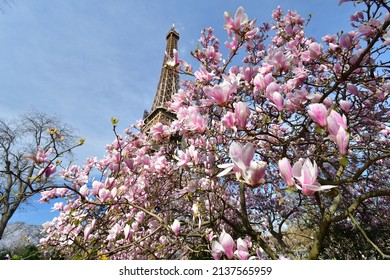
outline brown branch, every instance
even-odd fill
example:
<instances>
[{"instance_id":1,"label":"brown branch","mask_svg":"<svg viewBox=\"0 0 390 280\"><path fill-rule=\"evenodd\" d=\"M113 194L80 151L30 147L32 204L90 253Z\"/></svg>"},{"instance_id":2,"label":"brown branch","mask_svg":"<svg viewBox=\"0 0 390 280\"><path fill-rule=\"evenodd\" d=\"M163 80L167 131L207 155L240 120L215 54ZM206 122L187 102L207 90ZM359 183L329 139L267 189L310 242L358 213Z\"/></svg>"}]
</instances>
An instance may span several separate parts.
<instances>
[{"instance_id":1,"label":"brown branch","mask_svg":"<svg viewBox=\"0 0 390 280\"><path fill-rule=\"evenodd\" d=\"M390 255L384 254L380 249L375 243L371 241L365 232L360 226L359 222L352 216L354 215L349 214L349 216L351 220L357 227L363 235L368 242L374 247L374 249L378 251L381 256L385 259L386 258L390 259Z\"/></svg>"},{"instance_id":2,"label":"brown branch","mask_svg":"<svg viewBox=\"0 0 390 280\"><path fill-rule=\"evenodd\" d=\"M377 190L373 191L363 194L359 197L349 206L345 212L340 215L336 216L331 219L332 222L338 222L345 219L352 213L366 200L370 198L377 197L386 196L390 196L390 189L380 189L382 190Z\"/></svg>"}]
</instances>

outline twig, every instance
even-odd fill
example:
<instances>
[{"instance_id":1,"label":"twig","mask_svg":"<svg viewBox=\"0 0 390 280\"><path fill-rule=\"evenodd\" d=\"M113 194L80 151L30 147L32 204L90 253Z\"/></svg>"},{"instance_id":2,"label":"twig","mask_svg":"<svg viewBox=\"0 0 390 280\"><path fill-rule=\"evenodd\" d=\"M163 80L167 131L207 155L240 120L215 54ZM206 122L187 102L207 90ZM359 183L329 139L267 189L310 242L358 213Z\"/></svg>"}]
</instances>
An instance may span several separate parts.
<instances>
[{"instance_id":1,"label":"twig","mask_svg":"<svg viewBox=\"0 0 390 280\"><path fill-rule=\"evenodd\" d=\"M361 232L366 239L374 248L374 249L378 251L381 256L385 259L386 258L390 259L390 255L384 254L376 244L370 240L366 233L364 231L360 226L358 221L350 214L349 215L349 216L352 221L357 227Z\"/></svg>"}]
</instances>

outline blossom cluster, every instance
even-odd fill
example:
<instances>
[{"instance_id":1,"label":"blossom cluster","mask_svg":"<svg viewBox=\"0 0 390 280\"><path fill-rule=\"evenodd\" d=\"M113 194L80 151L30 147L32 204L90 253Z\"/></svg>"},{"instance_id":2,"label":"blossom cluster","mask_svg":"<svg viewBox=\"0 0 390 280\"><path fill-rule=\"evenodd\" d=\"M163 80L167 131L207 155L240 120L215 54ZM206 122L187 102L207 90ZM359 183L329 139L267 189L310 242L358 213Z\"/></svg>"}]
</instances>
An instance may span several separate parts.
<instances>
[{"instance_id":1,"label":"blossom cluster","mask_svg":"<svg viewBox=\"0 0 390 280\"><path fill-rule=\"evenodd\" d=\"M189 76L167 104L167 109L177 117L170 123L157 123L148 131L143 131L142 122L120 135L106 148L106 155L101 159L91 158L82 166L72 166L60 173L69 185L42 193L42 201L63 197L64 203L54 205L60 216L44 225L45 237L40 241L43 247L66 258L157 259L197 258L234 259L297 257L302 251L308 258L319 258L323 250L325 236L331 233L331 224L344 223L366 201L367 213L374 209L388 218L388 208L381 202L389 194L389 99L390 82L384 76L389 63L380 60L389 46L390 15L378 0L374 2L383 13L372 13L370 8L351 16L352 31L325 35L320 42L305 34L306 21L295 11L284 13L281 7L274 9L272 22L257 26L257 20L251 20L241 6L233 15L226 12L224 16L227 39L222 47L212 28L203 30L200 45L191 55L200 63L197 69L180 58L176 50L168 60L168 67ZM46 161L47 151L40 151L30 158L40 164ZM297 233L310 237L303 241L294 237Z\"/></svg>"}]
</instances>

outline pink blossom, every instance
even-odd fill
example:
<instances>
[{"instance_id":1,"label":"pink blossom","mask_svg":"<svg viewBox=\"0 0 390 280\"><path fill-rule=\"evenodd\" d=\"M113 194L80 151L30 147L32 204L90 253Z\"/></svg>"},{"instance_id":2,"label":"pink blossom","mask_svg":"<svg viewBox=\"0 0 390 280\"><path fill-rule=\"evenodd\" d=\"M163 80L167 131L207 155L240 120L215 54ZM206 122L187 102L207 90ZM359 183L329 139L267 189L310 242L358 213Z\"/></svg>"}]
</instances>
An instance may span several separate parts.
<instances>
[{"instance_id":1,"label":"pink blossom","mask_svg":"<svg viewBox=\"0 0 390 280\"><path fill-rule=\"evenodd\" d=\"M344 48L347 49L351 49L349 48L353 47L354 41L353 43L354 37L355 36L351 33L347 33L340 36L340 38L339 45Z\"/></svg>"},{"instance_id":2,"label":"pink blossom","mask_svg":"<svg viewBox=\"0 0 390 280\"><path fill-rule=\"evenodd\" d=\"M230 157L234 163L230 164L217 165L221 168L227 168L217 175L220 177L230 173L234 169L236 172L237 178L243 178L244 182L252 186L259 184L264 177L267 166L266 162L260 161L261 162L252 161L255 151L253 146L250 142L243 146L243 145L237 142L233 142L230 147L229 152Z\"/></svg>"},{"instance_id":3,"label":"pink blossom","mask_svg":"<svg viewBox=\"0 0 390 280\"><path fill-rule=\"evenodd\" d=\"M267 167L267 163L263 161L258 162L252 161L248 167L247 166L242 174L242 175L244 179L247 184L253 186L257 185L261 182L265 175L265 172Z\"/></svg>"},{"instance_id":4,"label":"pink blossom","mask_svg":"<svg viewBox=\"0 0 390 280\"><path fill-rule=\"evenodd\" d=\"M153 139L157 141L161 141L163 138L169 134L168 127L163 125L161 122L157 122L150 130L149 133L153 138Z\"/></svg>"},{"instance_id":5,"label":"pink blossom","mask_svg":"<svg viewBox=\"0 0 390 280\"><path fill-rule=\"evenodd\" d=\"M232 41L230 42L225 42L225 44L226 48L232 52L236 50L238 46L238 42L236 41Z\"/></svg>"},{"instance_id":6,"label":"pink blossom","mask_svg":"<svg viewBox=\"0 0 390 280\"><path fill-rule=\"evenodd\" d=\"M318 170L316 162L312 163L308 157L303 163L299 161L295 163L292 169L292 173L295 179L299 180L300 186L296 185L298 189L302 190L304 194L309 196L313 195L316 191L320 191L336 187L337 186L327 185L322 186L317 182Z\"/></svg>"},{"instance_id":7,"label":"pink blossom","mask_svg":"<svg viewBox=\"0 0 390 280\"><path fill-rule=\"evenodd\" d=\"M339 127L342 126L346 131L347 127L347 120L345 115L342 116L337 112L333 110L332 109L328 117L327 118L328 127L328 131L331 136L332 137L336 136L339 130Z\"/></svg>"},{"instance_id":8,"label":"pink blossom","mask_svg":"<svg viewBox=\"0 0 390 280\"><path fill-rule=\"evenodd\" d=\"M276 49L271 51L270 50L269 54L266 59L266 63L272 65L278 70L286 71L290 68L293 57L292 57L291 53L285 52L284 50L280 49Z\"/></svg>"},{"instance_id":9,"label":"pink blossom","mask_svg":"<svg viewBox=\"0 0 390 280\"><path fill-rule=\"evenodd\" d=\"M348 84L347 87L347 89L351 94L359 96L357 95L359 95L359 91L357 87L356 86L352 84Z\"/></svg>"},{"instance_id":10,"label":"pink blossom","mask_svg":"<svg viewBox=\"0 0 390 280\"><path fill-rule=\"evenodd\" d=\"M323 47L321 44L314 42L309 45L309 52L310 58L314 59L318 59L322 53Z\"/></svg>"},{"instance_id":11,"label":"pink blossom","mask_svg":"<svg viewBox=\"0 0 390 280\"><path fill-rule=\"evenodd\" d=\"M226 81L218 85L216 85L212 87L205 87L204 90L205 93L215 104L220 105L226 104L230 99L231 94L235 92L236 92L237 86L236 84L231 84Z\"/></svg>"},{"instance_id":12,"label":"pink blossom","mask_svg":"<svg viewBox=\"0 0 390 280\"><path fill-rule=\"evenodd\" d=\"M117 237L121 231L121 227L119 223L114 223L116 224L112 227L111 228L108 232L109 233L107 237L107 240L110 241L114 241Z\"/></svg>"},{"instance_id":13,"label":"pink blossom","mask_svg":"<svg viewBox=\"0 0 390 280\"><path fill-rule=\"evenodd\" d=\"M130 235L131 231L131 228L129 224L125 224L127 225L124 227L124 238L126 239L130 238L131 240L131 233Z\"/></svg>"},{"instance_id":14,"label":"pink blossom","mask_svg":"<svg viewBox=\"0 0 390 280\"><path fill-rule=\"evenodd\" d=\"M352 105L349 101L344 100L340 100L340 107L343 111L348 113L349 112Z\"/></svg>"},{"instance_id":15,"label":"pink blossom","mask_svg":"<svg viewBox=\"0 0 390 280\"><path fill-rule=\"evenodd\" d=\"M267 86L266 91L266 96L270 98L274 92L278 92L280 91L280 87L276 82L272 82Z\"/></svg>"},{"instance_id":16,"label":"pink blossom","mask_svg":"<svg viewBox=\"0 0 390 280\"><path fill-rule=\"evenodd\" d=\"M175 219L173 223L170 227L173 232L176 236L179 234L180 228L180 221L176 219Z\"/></svg>"},{"instance_id":17,"label":"pink blossom","mask_svg":"<svg viewBox=\"0 0 390 280\"><path fill-rule=\"evenodd\" d=\"M92 192L94 195L98 195L98 194L100 190L100 189L104 188L104 183L103 183L99 181L93 181L92 184Z\"/></svg>"},{"instance_id":18,"label":"pink blossom","mask_svg":"<svg viewBox=\"0 0 390 280\"><path fill-rule=\"evenodd\" d=\"M366 22L358 27L358 29L359 33L368 37L374 34L375 31L380 27L381 23L378 19L372 18L367 22Z\"/></svg>"},{"instance_id":19,"label":"pink blossom","mask_svg":"<svg viewBox=\"0 0 390 280\"><path fill-rule=\"evenodd\" d=\"M165 156L162 156L158 157L155 161L154 168L155 166L156 171L160 172L164 171L167 166L167 160Z\"/></svg>"},{"instance_id":20,"label":"pink blossom","mask_svg":"<svg viewBox=\"0 0 390 280\"><path fill-rule=\"evenodd\" d=\"M56 171L56 166L55 164L51 164L45 168L45 176L48 177L55 173Z\"/></svg>"},{"instance_id":21,"label":"pink blossom","mask_svg":"<svg viewBox=\"0 0 390 280\"><path fill-rule=\"evenodd\" d=\"M206 118L199 113L198 108L194 106L189 106L191 107L184 107L180 108L177 117L180 119L178 120L182 119L183 123L185 126L185 128L191 131L195 131L201 133L203 133L206 128L206 122L207 122Z\"/></svg>"},{"instance_id":22,"label":"pink blossom","mask_svg":"<svg viewBox=\"0 0 390 280\"><path fill-rule=\"evenodd\" d=\"M279 172L280 175L284 180L287 184L289 186L294 186L295 184L294 179L293 181L292 169L291 165L288 159L286 158L284 158L278 161Z\"/></svg>"},{"instance_id":23,"label":"pink blossom","mask_svg":"<svg viewBox=\"0 0 390 280\"><path fill-rule=\"evenodd\" d=\"M237 165L241 170L246 170L254 156L255 151L253 145L250 143L248 143L243 146L239 143L237 142L233 142L230 147L229 152L230 158L232 159L233 163Z\"/></svg>"},{"instance_id":24,"label":"pink blossom","mask_svg":"<svg viewBox=\"0 0 390 280\"><path fill-rule=\"evenodd\" d=\"M38 147L37 152L35 155L30 155L25 157L25 159L34 161L37 164L41 164L44 162L46 162L47 158L50 156L52 148L49 149L45 152L42 147Z\"/></svg>"},{"instance_id":25,"label":"pink blossom","mask_svg":"<svg viewBox=\"0 0 390 280\"><path fill-rule=\"evenodd\" d=\"M99 193L99 199L101 202L105 202L105 201L110 195L110 191L104 188L103 188L101 189L100 189L98 193Z\"/></svg>"},{"instance_id":26,"label":"pink blossom","mask_svg":"<svg viewBox=\"0 0 390 280\"><path fill-rule=\"evenodd\" d=\"M275 78L272 75L272 73L269 73L264 76L262 74L258 73L255 77L254 80L254 84L258 90L265 90L270 83L274 82Z\"/></svg>"},{"instance_id":27,"label":"pink blossom","mask_svg":"<svg viewBox=\"0 0 390 280\"><path fill-rule=\"evenodd\" d=\"M246 24L248 23L248 17L245 13L243 7L239 7L236 11L234 18L232 18L230 14L227 12L224 13L224 16L226 23L224 27L228 32L229 33L229 37L232 37L232 31L237 32Z\"/></svg>"},{"instance_id":28,"label":"pink blossom","mask_svg":"<svg viewBox=\"0 0 390 280\"><path fill-rule=\"evenodd\" d=\"M96 219L93 219L90 224L87 225L84 230L84 240L87 241L95 225L96 221Z\"/></svg>"},{"instance_id":29,"label":"pink blossom","mask_svg":"<svg viewBox=\"0 0 390 280\"><path fill-rule=\"evenodd\" d=\"M233 113L229 111L222 117L222 123L226 128L231 129L235 127L235 117L234 113Z\"/></svg>"},{"instance_id":30,"label":"pink blossom","mask_svg":"<svg viewBox=\"0 0 390 280\"><path fill-rule=\"evenodd\" d=\"M222 246L218 241L214 240L212 243L211 250L211 254L215 260L220 260L224 251L223 247Z\"/></svg>"},{"instance_id":31,"label":"pink blossom","mask_svg":"<svg viewBox=\"0 0 390 280\"><path fill-rule=\"evenodd\" d=\"M88 196L90 192L88 187L85 183L80 189L79 191L81 195L86 196Z\"/></svg>"},{"instance_id":32,"label":"pink blossom","mask_svg":"<svg viewBox=\"0 0 390 280\"><path fill-rule=\"evenodd\" d=\"M206 50L205 49L205 54L207 58L211 60L215 63L219 63L221 59L222 55L220 52L215 50L214 46L208 46Z\"/></svg>"},{"instance_id":33,"label":"pink blossom","mask_svg":"<svg viewBox=\"0 0 390 280\"><path fill-rule=\"evenodd\" d=\"M166 65L173 68L177 68L182 61L178 58L178 53L176 49L174 49L173 52L173 57L170 57L169 54L166 53L167 59Z\"/></svg>"},{"instance_id":34,"label":"pink blossom","mask_svg":"<svg viewBox=\"0 0 390 280\"><path fill-rule=\"evenodd\" d=\"M236 245L234 241L230 235L223 230L219 237L219 242L217 241L213 241L211 254L213 255L214 259L220 259L223 252L227 257L228 259L232 259L234 257L234 253L236 248Z\"/></svg>"},{"instance_id":35,"label":"pink blossom","mask_svg":"<svg viewBox=\"0 0 390 280\"><path fill-rule=\"evenodd\" d=\"M348 146L349 142L349 135L343 127L344 126L340 126L338 132L336 136L336 143L339 149L341 155L346 155L347 153Z\"/></svg>"},{"instance_id":36,"label":"pink blossom","mask_svg":"<svg viewBox=\"0 0 390 280\"><path fill-rule=\"evenodd\" d=\"M200 69L194 73L195 78L201 82L207 82L211 81L214 76L215 76L214 73L210 72L208 72L206 68L202 65L198 68Z\"/></svg>"},{"instance_id":37,"label":"pink blossom","mask_svg":"<svg viewBox=\"0 0 390 280\"><path fill-rule=\"evenodd\" d=\"M239 238L237 240L237 251L236 249L235 253L241 261L242 260L248 260L249 257L248 246L247 244L243 239Z\"/></svg>"},{"instance_id":38,"label":"pink blossom","mask_svg":"<svg viewBox=\"0 0 390 280\"><path fill-rule=\"evenodd\" d=\"M328 110L323 103L316 103L314 104L310 104L309 107L308 113L312 120L322 127L326 127L327 126L327 122Z\"/></svg>"},{"instance_id":39,"label":"pink blossom","mask_svg":"<svg viewBox=\"0 0 390 280\"><path fill-rule=\"evenodd\" d=\"M276 91L271 94L271 99L273 102L273 103L279 112L283 111L284 105L284 99L282 95L278 92Z\"/></svg>"},{"instance_id":40,"label":"pink blossom","mask_svg":"<svg viewBox=\"0 0 390 280\"><path fill-rule=\"evenodd\" d=\"M246 124L249 117L251 113L250 114L250 110L247 104L243 102L239 101L241 102L236 103L233 105L235 109L234 114L235 118L237 122L238 128L243 129L246 127Z\"/></svg>"}]
</instances>

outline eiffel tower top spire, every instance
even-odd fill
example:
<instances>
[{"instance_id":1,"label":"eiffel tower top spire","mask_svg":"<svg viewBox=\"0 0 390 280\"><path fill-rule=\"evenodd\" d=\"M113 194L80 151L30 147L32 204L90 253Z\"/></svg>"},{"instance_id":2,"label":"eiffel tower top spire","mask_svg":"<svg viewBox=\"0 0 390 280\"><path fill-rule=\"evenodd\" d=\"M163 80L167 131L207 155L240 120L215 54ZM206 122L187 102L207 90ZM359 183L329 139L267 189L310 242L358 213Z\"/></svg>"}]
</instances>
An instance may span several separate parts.
<instances>
[{"instance_id":1,"label":"eiffel tower top spire","mask_svg":"<svg viewBox=\"0 0 390 280\"><path fill-rule=\"evenodd\" d=\"M169 56L173 58L174 54L173 50L178 48L179 33L175 29L173 23L171 28L166 36L166 47L165 54L161 71L160 78L154 100L151 108L150 113L146 112L144 114L144 124L143 131L148 131L152 126L158 122L165 124L169 123L176 118L174 114L168 111L166 104L166 102L170 101L173 94L175 94L179 88L179 74L172 68L165 66Z\"/></svg>"}]
</instances>

